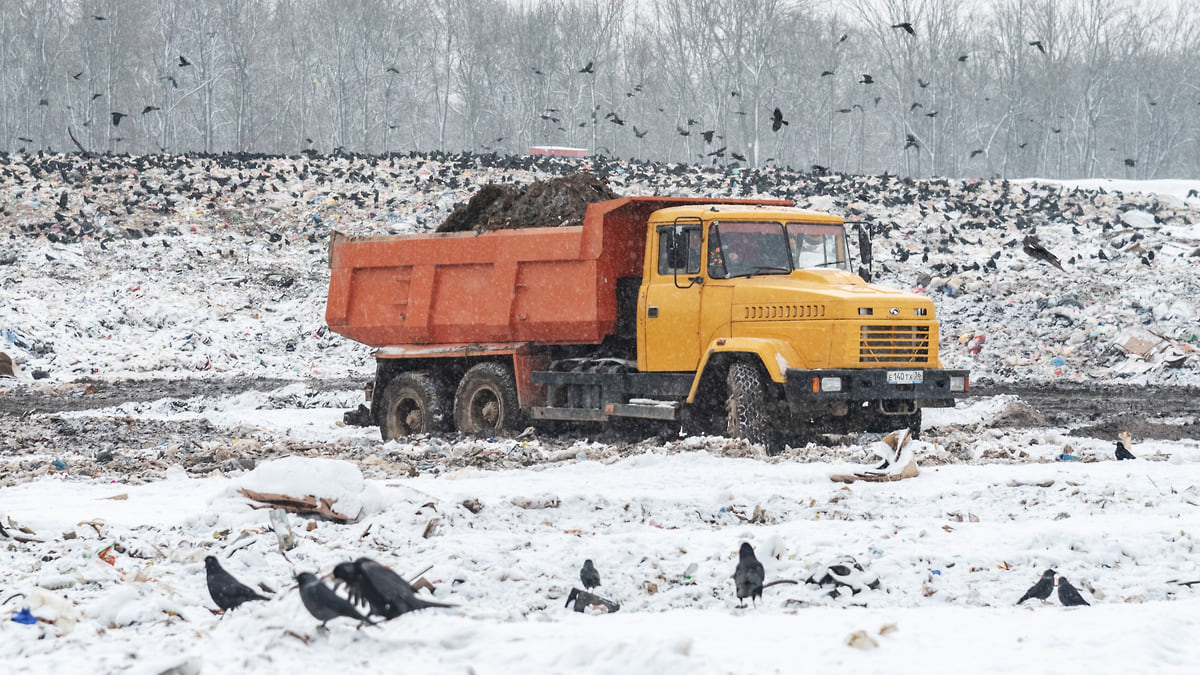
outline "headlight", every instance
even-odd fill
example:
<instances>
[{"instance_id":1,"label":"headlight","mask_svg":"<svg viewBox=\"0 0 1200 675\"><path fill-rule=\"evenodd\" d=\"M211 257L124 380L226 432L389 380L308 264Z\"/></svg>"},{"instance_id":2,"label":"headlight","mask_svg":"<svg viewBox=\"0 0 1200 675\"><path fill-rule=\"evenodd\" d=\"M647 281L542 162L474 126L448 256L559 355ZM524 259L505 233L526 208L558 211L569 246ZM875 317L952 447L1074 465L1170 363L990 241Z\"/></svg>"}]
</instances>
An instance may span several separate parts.
<instances>
[{"instance_id":1,"label":"headlight","mask_svg":"<svg viewBox=\"0 0 1200 675\"><path fill-rule=\"evenodd\" d=\"M966 392L968 389L968 378L965 376L952 376L950 379L950 390L954 392Z\"/></svg>"},{"instance_id":2,"label":"headlight","mask_svg":"<svg viewBox=\"0 0 1200 675\"><path fill-rule=\"evenodd\" d=\"M842 381L840 377L824 377L820 379L820 390L824 392L840 392L842 389Z\"/></svg>"}]
</instances>

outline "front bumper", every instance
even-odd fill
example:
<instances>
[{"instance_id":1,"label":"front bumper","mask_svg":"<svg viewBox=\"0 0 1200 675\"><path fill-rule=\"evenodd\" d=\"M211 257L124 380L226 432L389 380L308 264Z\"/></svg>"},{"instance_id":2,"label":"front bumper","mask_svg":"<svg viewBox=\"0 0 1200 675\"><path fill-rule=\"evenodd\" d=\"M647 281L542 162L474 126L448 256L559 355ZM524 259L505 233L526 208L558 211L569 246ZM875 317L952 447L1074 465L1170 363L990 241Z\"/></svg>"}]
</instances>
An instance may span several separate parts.
<instances>
[{"instance_id":1,"label":"front bumper","mask_svg":"<svg viewBox=\"0 0 1200 675\"><path fill-rule=\"evenodd\" d=\"M788 401L794 405L819 401L915 401L919 407L950 407L954 405L954 398L969 395L969 370L929 369L921 370L921 382L909 383L889 383L889 373L912 373L914 369L840 369L808 370L788 368L785 372L786 379L785 388ZM951 389L952 378L961 378L964 385L960 391ZM835 390L824 385L831 385L836 381L838 385Z\"/></svg>"}]
</instances>

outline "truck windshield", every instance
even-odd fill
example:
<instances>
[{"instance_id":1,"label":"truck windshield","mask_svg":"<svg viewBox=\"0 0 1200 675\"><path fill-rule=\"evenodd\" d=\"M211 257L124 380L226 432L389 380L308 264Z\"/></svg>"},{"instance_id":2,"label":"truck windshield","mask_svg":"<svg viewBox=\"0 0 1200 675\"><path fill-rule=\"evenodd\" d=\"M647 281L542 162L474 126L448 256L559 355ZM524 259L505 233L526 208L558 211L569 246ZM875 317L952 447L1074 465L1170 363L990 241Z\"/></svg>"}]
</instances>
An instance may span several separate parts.
<instances>
[{"instance_id":1,"label":"truck windshield","mask_svg":"<svg viewBox=\"0 0 1200 675\"><path fill-rule=\"evenodd\" d=\"M789 258L787 241L781 223L765 221L726 221L711 223L709 230L709 248L708 271L710 278L725 278L764 274L789 274L793 269Z\"/></svg>"},{"instance_id":2,"label":"truck windshield","mask_svg":"<svg viewBox=\"0 0 1200 675\"><path fill-rule=\"evenodd\" d=\"M789 222L786 227L791 257L795 264L796 269L826 268L849 269L848 255L845 246L844 228L840 225L793 222Z\"/></svg>"}]
</instances>

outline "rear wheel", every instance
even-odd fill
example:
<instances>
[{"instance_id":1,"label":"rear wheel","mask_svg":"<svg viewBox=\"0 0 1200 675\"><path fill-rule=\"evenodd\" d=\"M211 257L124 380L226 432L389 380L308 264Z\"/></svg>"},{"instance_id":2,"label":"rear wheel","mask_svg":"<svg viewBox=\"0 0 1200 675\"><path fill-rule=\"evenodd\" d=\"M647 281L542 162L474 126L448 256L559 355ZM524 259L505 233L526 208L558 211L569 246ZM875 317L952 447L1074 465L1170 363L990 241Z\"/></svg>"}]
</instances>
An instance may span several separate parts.
<instances>
[{"instance_id":1,"label":"rear wheel","mask_svg":"<svg viewBox=\"0 0 1200 675\"><path fill-rule=\"evenodd\" d=\"M728 394L727 403L727 432L730 437L746 439L753 443L764 445L769 454L777 454L781 449L776 443L769 422L766 397L767 384L761 370L751 363L740 361L730 365L727 377Z\"/></svg>"},{"instance_id":2,"label":"rear wheel","mask_svg":"<svg viewBox=\"0 0 1200 675\"><path fill-rule=\"evenodd\" d=\"M520 423L521 416L514 377L511 369L500 363L489 362L475 365L466 372L459 383L454 401L454 417L456 428L463 433L486 433L515 429Z\"/></svg>"},{"instance_id":3,"label":"rear wheel","mask_svg":"<svg viewBox=\"0 0 1200 675\"><path fill-rule=\"evenodd\" d=\"M376 420L379 426L384 441L414 434L431 433L444 430L448 411L448 401L445 393L434 378L425 372L405 372L397 375L388 383L380 399L379 409L376 414Z\"/></svg>"}]
</instances>

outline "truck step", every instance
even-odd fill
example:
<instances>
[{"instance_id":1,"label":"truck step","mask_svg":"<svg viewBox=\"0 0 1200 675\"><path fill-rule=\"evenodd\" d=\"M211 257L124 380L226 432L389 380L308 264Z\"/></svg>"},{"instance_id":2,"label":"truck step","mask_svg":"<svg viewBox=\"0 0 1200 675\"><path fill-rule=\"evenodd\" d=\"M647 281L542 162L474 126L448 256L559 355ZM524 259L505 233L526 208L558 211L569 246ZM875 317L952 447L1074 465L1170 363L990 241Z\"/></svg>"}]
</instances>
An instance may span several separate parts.
<instances>
[{"instance_id":1,"label":"truck step","mask_svg":"<svg viewBox=\"0 0 1200 675\"><path fill-rule=\"evenodd\" d=\"M680 404L671 402L662 402L636 399L627 404L606 404L603 409L564 407L531 407L528 412L533 419L587 422L602 422L614 417L628 417L663 420L678 420Z\"/></svg>"}]
</instances>

